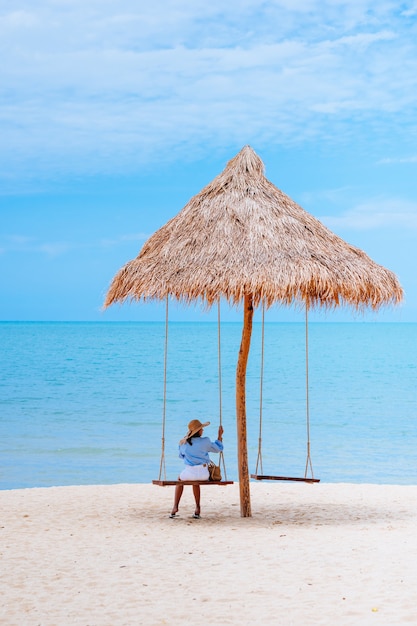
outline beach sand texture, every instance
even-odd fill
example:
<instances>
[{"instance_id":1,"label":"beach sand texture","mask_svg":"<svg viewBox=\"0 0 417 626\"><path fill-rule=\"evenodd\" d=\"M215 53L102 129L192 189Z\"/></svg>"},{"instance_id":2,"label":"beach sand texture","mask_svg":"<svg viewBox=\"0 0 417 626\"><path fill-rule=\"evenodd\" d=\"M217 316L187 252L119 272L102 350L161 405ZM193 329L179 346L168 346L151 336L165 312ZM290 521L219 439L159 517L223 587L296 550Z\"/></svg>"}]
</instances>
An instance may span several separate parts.
<instances>
[{"instance_id":1,"label":"beach sand texture","mask_svg":"<svg viewBox=\"0 0 417 626\"><path fill-rule=\"evenodd\" d=\"M240 518L238 485L202 487L202 519L195 521L191 487L185 489L178 520L168 518L174 496L172 487L163 488L147 484L99 486L58 487L0 492L1 510L1 580L0 623L4 626L64 626L72 624L90 626L205 624L228 625L270 624L277 625L388 625L417 624L417 486L339 484L251 483L253 518Z\"/></svg>"}]
</instances>

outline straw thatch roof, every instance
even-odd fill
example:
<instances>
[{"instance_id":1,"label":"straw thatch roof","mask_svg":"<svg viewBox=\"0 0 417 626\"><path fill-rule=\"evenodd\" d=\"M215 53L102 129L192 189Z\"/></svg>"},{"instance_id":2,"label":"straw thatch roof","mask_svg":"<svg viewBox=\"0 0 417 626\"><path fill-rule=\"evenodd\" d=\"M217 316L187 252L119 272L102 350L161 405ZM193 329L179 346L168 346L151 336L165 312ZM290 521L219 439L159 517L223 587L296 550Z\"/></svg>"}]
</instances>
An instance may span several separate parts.
<instances>
[{"instance_id":1,"label":"straw thatch roof","mask_svg":"<svg viewBox=\"0 0 417 626\"><path fill-rule=\"evenodd\" d=\"M184 301L200 299L210 305L221 296L233 303L240 302L245 295L252 295L254 306L263 300L268 306L275 302L288 303L296 302L329 307L348 304L357 308L370 307L377 310L381 305L399 303L404 293L394 273L372 261L363 251L346 243L266 179L262 161L250 147L246 146L227 165L223 172L188 202L182 210L146 242L137 258L126 264L114 278L107 295L105 307L117 301L148 299L162 299L169 295Z\"/></svg>"}]
</instances>

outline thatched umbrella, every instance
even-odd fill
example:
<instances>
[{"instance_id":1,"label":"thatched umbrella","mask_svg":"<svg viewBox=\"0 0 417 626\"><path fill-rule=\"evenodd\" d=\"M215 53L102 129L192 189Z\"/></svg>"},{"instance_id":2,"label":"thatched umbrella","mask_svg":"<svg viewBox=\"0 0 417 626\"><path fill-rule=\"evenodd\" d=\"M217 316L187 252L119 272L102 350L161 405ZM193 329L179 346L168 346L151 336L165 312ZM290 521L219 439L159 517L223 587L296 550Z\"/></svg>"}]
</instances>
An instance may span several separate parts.
<instances>
[{"instance_id":1,"label":"thatched umbrella","mask_svg":"<svg viewBox=\"0 0 417 626\"><path fill-rule=\"evenodd\" d=\"M287 304L300 302L309 308L318 306L330 308L348 304L357 309L369 307L375 310L382 305L399 303L404 295L396 275L373 261L361 250L343 241L266 179L262 161L250 147L246 146L227 165L223 172L188 202L182 210L146 242L137 258L127 263L115 276L108 291L104 306L128 300L164 299L169 296L187 302L198 300L210 305L221 297L233 304L244 303L244 321L236 375L236 406L241 516L251 516L246 429L246 401L245 394L246 372L252 328L253 308L263 302L268 307L276 302Z\"/></svg>"}]
</instances>

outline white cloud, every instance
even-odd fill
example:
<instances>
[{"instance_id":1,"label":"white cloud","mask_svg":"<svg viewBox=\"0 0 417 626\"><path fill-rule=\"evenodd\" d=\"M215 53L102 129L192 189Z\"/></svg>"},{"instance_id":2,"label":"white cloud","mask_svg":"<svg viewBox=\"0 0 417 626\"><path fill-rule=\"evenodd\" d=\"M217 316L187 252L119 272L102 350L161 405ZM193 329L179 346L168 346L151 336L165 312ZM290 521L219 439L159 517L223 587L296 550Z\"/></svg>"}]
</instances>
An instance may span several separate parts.
<instances>
[{"instance_id":1,"label":"white cloud","mask_svg":"<svg viewBox=\"0 0 417 626\"><path fill-rule=\"evenodd\" d=\"M119 245L129 241L138 242L142 242L148 239L151 235L151 233L148 234L144 233L138 233L132 234L122 235L117 238L113 239L103 239L100 244L104 247L111 247Z\"/></svg>"},{"instance_id":2,"label":"white cloud","mask_svg":"<svg viewBox=\"0 0 417 626\"><path fill-rule=\"evenodd\" d=\"M40 254L53 258L64 255L73 251L90 250L101 248L109 248L118 246L128 242L142 242L146 240L150 237L151 233L129 233L113 238L109 238L98 241L91 241L86 243L82 243L74 241L40 241L36 238L23 235L3 235L0 244L0 254L19 252L18 253Z\"/></svg>"},{"instance_id":3,"label":"white cloud","mask_svg":"<svg viewBox=\"0 0 417 626\"><path fill-rule=\"evenodd\" d=\"M33 240L33 237L24 235L11 235L7 237L6 238L6 239L9 245L14 248L23 247L27 246L32 244Z\"/></svg>"},{"instance_id":4,"label":"white cloud","mask_svg":"<svg viewBox=\"0 0 417 626\"><path fill-rule=\"evenodd\" d=\"M417 4L415 1L409 3L409 6L402 11L401 14L407 17L413 17L417 15Z\"/></svg>"},{"instance_id":5,"label":"white cloud","mask_svg":"<svg viewBox=\"0 0 417 626\"><path fill-rule=\"evenodd\" d=\"M31 236L17 234L11 235L6 235L2 234L2 250L4 254L12 252L42 254L51 257L61 256L77 246L66 242L40 242L35 238Z\"/></svg>"},{"instance_id":6,"label":"white cloud","mask_svg":"<svg viewBox=\"0 0 417 626\"><path fill-rule=\"evenodd\" d=\"M0 16L0 26L4 31L29 29L38 26L39 21L35 14L28 11L22 10L17 10Z\"/></svg>"},{"instance_id":7,"label":"white cloud","mask_svg":"<svg viewBox=\"0 0 417 626\"><path fill-rule=\"evenodd\" d=\"M42 244L35 248L34 250L45 254L49 257L55 258L59 256L63 255L70 251L74 247L68 243L62 242L56 242L52 243L46 243Z\"/></svg>"},{"instance_id":8,"label":"white cloud","mask_svg":"<svg viewBox=\"0 0 417 626\"><path fill-rule=\"evenodd\" d=\"M400 199L376 198L365 203L356 205L356 206L340 215L322 216L318 218L329 228L336 231L347 230L365 230L388 229L417 230L417 203Z\"/></svg>"},{"instance_id":9,"label":"white cloud","mask_svg":"<svg viewBox=\"0 0 417 626\"><path fill-rule=\"evenodd\" d=\"M406 157L390 158L384 158L379 161L378 164L400 164L413 163L417 163L417 155L414 155Z\"/></svg>"},{"instance_id":10,"label":"white cloud","mask_svg":"<svg viewBox=\"0 0 417 626\"><path fill-rule=\"evenodd\" d=\"M131 0L98 2L40 0L35 5L28 0L15 3L15 10L0 16L0 47L2 55L0 110L0 168L3 176L65 170L94 172L133 169L139 164L200 149L201 144L211 150L227 145L296 143L314 138L342 138L352 123L375 125L381 117L387 124L414 119L414 105L417 94L417 44L405 10L400 14L395 2L363 0L246 2L160 0L155 3L138 3Z\"/></svg>"}]
</instances>

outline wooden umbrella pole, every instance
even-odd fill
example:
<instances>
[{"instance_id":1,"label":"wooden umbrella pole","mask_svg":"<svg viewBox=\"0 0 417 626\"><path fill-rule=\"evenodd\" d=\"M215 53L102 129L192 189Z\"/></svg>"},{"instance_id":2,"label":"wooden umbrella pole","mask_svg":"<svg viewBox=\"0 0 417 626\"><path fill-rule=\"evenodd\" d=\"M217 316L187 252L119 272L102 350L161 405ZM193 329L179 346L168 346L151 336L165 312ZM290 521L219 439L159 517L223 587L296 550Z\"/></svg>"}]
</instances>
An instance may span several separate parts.
<instances>
[{"instance_id":1,"label":"wooden umbrella pole","mask_svg":"<svg viewBox=\"0 0 417 626\"><path fill-rule=\"evenodd\" d=\"M251 517L251 509L249 479L247 441L246 414L246 371L251 339L253 316L253 304L251 295L245 295L244 302L244 319L241 342L237 366L236 379L236 407L237 429L238 461L240 496L240 503L241 517Z\"/></svg>"}]
</instances>

